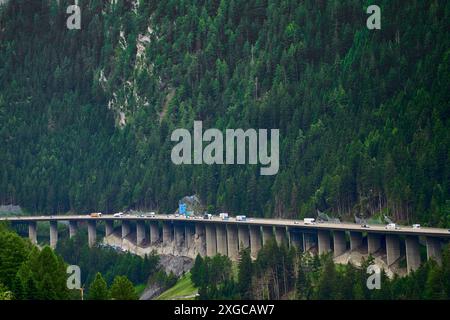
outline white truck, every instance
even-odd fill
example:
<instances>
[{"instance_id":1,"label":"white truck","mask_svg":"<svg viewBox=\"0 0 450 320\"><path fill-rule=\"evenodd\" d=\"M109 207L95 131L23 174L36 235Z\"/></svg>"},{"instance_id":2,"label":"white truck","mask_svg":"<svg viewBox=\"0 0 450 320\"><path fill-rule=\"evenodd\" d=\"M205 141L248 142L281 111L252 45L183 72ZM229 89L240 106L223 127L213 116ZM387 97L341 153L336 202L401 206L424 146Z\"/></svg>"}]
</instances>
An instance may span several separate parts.
<instances>
[{"instance_id":1,"label":"white truck","mask_svg":"<svg viewBox=\"0 0 450 320\"><path fill-rule=\"evenodd\" d=\"M220 213L219 216L222 220L228 220L229 218L229 217L228 213Z\"/></svg>"},{"instance_id":2,"label":"white truck","mask_svg":"<svg viewBox=\"0 0 450 320\"><path fill-rule=\"evenodd\" d=\"M211 220L212 219L212 215L207 213L203 215L203 219L207 220Z\"/></svg>"},{"instance_id":3,"label":"white truck","mask_svg":"<svg viewBox=\"0 0 450 320\"><path fill-rule=\"evenodd\" d=\"M390 230L394 230L399 229L395 223L388 223L385 228L386 229Z\"/></svg>"},{"instance_id":4,"label":"white truck","mask_svg":"<svg viewBox=\"0 0 450 320\"><path fill-rule=\"evenodd\" d=\"M315 219L313 218L304 218L304 224L306 225L310 225L315 224Z\"/></svg>"},{"instance_id":5,"label":"white truck","mask_svg":"<svg viewBox=\"0 0 450 320\"><path fill-rule=\"evenodd\" d=\"M236 216L236 221L246 221L246 216L244 215L240 215Z\"/></svg>"}]
</instances>

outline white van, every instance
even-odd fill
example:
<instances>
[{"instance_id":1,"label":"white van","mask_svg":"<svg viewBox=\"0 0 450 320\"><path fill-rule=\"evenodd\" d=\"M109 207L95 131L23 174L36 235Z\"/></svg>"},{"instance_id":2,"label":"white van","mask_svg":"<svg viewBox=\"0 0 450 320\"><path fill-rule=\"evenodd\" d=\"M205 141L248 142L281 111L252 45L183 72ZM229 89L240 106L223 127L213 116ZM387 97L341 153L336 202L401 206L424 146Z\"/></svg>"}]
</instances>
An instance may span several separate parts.
<instances>
[{"instance_id":1,"label":"white van","mask_svg":"<svg viewBox=\"0 0 450 320\"><path fill-rule=\"evenodd\" d=\"M220 213L219 216L222 220L228 220L229 218L228 213Z\"/></svg>"},{"instance_id":2,"label":"white van","mask_svg":"<svg viewBox=\"0 0 450 320\"><path fill-rule=\"evenodd\" d=\"M395 230L398 229L398 228L395 223L390 223L386 225L385 229L391 230Z\"/></svg>"},{"instance_id":3,"label":"white van","mask_svg":"<svg viewBox=\"0 0 450 320\"><path fill-rule=\"evenodd\" d=\"M315 224L315 219L313 218L304 218L304 224L306 225L310 225Z\"/></svg>"}]
</instances>

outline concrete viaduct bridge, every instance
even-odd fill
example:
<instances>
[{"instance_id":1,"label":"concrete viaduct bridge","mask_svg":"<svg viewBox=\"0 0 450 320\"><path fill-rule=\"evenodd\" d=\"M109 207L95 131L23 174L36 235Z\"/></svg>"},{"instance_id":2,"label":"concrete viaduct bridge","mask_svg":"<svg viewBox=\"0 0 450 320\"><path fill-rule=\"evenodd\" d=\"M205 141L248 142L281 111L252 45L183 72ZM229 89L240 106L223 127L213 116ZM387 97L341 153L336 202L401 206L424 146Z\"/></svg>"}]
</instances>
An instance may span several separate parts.
<instances>
[{"instance_id":1,"label":"concrete viaduct bridge","mask_svg":"<svg viewBox=\"0 0 450 320\"><path fill-rule=\"evenodd\" d=\"M425 245L427 259L433 259L441 264L443 244L450 240L450 230L434 228L422 228L402 227L396 230L386 229L384 225L371 225L368 229L354 223L318 223L310 225L297 220L251 218L244 221L236 221L233 217L228 220L221 220L218 216L211 219L197 219L171 215L140 216L134 215L124 215L118 218L111 215L103 215L99 217L91 217L87 215L62 215L60 216L36 216L0 218L0 221L8 221L28 224L29 237L32 243L37 243L37 222L50 222L50 246L54 248L58 240L58 230L57 225L59 221L65 221L69 226L69 236L73 237L76 233L80 222L87 224L89 246L93 246L96 242L97 234L97 223L103 223L105 227L105 236L111 235L114 231L114 223L120 221L121 225L121 236L123 240L133 234L137 235L135 241L138 246L147 243L151 246L161 242L166 245L179 246L189 246L196 238L205 249L198 253L212 257L217 254L228 255L233 261L238 259L239 250L250 247L252 257L256 257L263 244L273 237L279 245L283 243L289 246L294 246L301 250L321 254L332 251L335 258L347 252L358 250L368 254L382 252L386 254L387 265L391 266L400 260L402 256L406 256L407 271L416 270L421 264L421 243ZM131 229L132 224L136 226L135 233Z\"/></svg>"}]
</instances>

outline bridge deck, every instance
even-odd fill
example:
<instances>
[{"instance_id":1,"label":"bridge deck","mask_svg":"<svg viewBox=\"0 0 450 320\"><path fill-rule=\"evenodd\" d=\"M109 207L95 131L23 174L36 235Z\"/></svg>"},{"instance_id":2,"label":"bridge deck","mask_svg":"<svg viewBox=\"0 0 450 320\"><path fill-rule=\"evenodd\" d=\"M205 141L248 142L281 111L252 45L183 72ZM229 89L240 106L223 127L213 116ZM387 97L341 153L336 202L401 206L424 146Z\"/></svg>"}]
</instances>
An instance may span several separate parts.
<instances>
[{"instance_id":1,"label":"bridge deck","mask_svg":"<svg viewBox=\"0 0 450 320\"><path fill-rule=\"evenodd\" d=\"M132 216L115 217L112 215L103 215L100 217L91 217L87 215L59 215L55 216L32 216L10 217L0 217L0 221L22 222L35 221L93 221L91 220L102 221L114 220L121 221L172 221L202 223L215 223L253 225L296 228L301 229L318 230L322 229L329 230L354 231L372 233L394 234L405 235L428 236L450 238L450 230L439 228L432 228L424 227L417 229L407 226L400 226L399 230L385 229L385 225L372 225L368 228L364 228L357 224L351 223L328 223L304 224L302 220L280 219L249 218L245 221L237 221L232 218L229 220L223 220L218 217L211 219L198 219L179 217L178 218L172 215L157 215L154 217L144 217Z\"/></svg>"}]
</instances>

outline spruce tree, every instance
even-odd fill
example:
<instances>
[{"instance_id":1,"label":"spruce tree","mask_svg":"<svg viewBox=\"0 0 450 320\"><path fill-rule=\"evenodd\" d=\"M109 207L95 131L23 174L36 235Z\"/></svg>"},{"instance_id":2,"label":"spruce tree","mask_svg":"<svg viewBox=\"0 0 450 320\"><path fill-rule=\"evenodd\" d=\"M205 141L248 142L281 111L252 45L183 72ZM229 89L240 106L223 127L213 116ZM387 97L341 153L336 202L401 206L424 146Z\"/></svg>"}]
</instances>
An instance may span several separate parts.
<instances>
[{"instance_id":1,"label":"spruce tree","mask_svg":"<svg viewBox=\"0 0 450 320\"><path fill-rule=\"evenodd\" d=\"M239 269L238 276L238 286L241 298L242 299L252 299L252 277L253 269L252 262L250 254L250 250L248 248L241 251L240 256L239 264L238 265Z\"/></svg>"},{"instance_id":2,"label":"spruce tree","mask_svg":"<svg viewBox=\"0 0 450 320\"><path fill-rule=\"evenodd\" d=\"M111 286L110 291L111 298L115 300L137 300L138 298L133 285L129 279L125 276L116 276Z\"/></svg>"},{"instance_id":3,"label":"spruce tree","mask_svg":"<svg viewBox=\"0 0 450 320\"><path fill-rule=\"evenodd\" d=\"M107 300L109 297L109 292L107 286L107 285L101 274L101 273L98 272L95 277L89 288L88 297L89 300Z\"/></svg>"}]
</instances>

